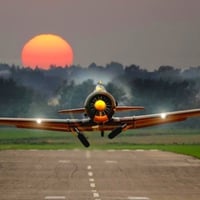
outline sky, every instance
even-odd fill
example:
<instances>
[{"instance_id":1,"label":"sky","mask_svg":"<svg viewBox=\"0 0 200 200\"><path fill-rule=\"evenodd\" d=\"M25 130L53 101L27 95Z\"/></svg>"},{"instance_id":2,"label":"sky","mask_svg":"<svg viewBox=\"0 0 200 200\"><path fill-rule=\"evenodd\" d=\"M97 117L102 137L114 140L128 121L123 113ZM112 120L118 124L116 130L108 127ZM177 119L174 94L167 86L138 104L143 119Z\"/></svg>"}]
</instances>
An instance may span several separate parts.
<instances>
[{"instance_id":1,"label":"sky","mask_svg":"<svg viewBox=\"0 0 200 200\"><path fill-rule=\"evenodd\" d=\"M86 67L94 62L98 65L105 65L113 61L121 63L126 66L133 64L139 65L143 68L148 69L155 69L162 65L169 65L181 68L187 68L191 66L200 66L200 0L98 0L5 0L1 0L0 13L0 62L21 65L21 52L24 45L31 38L39 34L49 33L59 35L70 43L74 51L74 64Z\"/></svg>"}]
</instances>

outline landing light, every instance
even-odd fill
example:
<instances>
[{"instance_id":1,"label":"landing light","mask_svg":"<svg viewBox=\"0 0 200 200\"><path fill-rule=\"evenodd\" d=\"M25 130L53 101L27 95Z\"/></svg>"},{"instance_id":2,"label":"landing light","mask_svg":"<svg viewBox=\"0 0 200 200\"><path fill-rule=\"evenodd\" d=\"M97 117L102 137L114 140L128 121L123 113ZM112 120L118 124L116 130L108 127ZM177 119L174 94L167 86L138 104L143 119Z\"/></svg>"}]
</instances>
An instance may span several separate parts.
<instances>
[{"instance_id":1,"label":"landing light","mask_svg":"<svg viewBox=\"0 0 200 200\"><path fill-rule=\"evenodd\" d=\"M36 120L37 124L41 124L42 120L40 119L38 119Z\"/></svg>"},{"instance_id":2,"label":"landing light","mask_svg":"<svg viewBox=\"0 0 200 200\"><path fill-rule=\"evenodd\" d=\"M162 119L165 119L167 115L165 114L167 113L161 113L161 115L160 115Z\"/></svg>"}]
</instances>

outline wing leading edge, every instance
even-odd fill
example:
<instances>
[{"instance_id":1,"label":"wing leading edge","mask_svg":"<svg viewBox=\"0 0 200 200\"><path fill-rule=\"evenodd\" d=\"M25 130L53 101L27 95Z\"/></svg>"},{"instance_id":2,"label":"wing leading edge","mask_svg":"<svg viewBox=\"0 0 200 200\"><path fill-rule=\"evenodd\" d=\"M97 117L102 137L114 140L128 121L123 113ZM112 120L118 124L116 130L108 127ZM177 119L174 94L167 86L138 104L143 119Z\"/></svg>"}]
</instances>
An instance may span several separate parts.
<instances>
[{"instance_id":1,"label":"wing leading edge","mask_svg":"<svg viewBox=\"0 0 200 200\"><path fill-rule=\"evenodd\" d=\"M182 121L186 120L188 118L195 117L199 117L200 115L200 109L194 109L190 110L186 110L170 112L156 114L144 115L130 117L118 118L114 119L114 121L115 121L122 124L127 124L127 128L125 129L133 129L145 127L153 126L157 125L170 123Z\"/></svg>"},{"instance_id":2,"label":"wing leading edge","mask_svg":"<svg viewBox=\"0 0 200 200\"><path fill-rule=\"evenodd\" d=\"M36 129L47 130L58 131L73 132L74 129L77 128L81 131L105 130L111 130L122 125L126 125L124 129L134 129L151 126L182 121L186 120L187 118L196 117L200 117L200 109L194 109L190 110L186 110L180 111L170 112L155 114L145 115L126 117L115 117L110 121L101 126L93 122L89 119L49 119L27 118L0 118L0 125L7 126L14 126L18 128L23 128Z\"/></svg>"},{"instance_id":3,"label":"wing leading edge","mask_svg":"<svg viewBox=\"0 0 200 200\"><path fill-rule=\"evenodd\" d=\"M169 123L181 121L185 120L190 117L196 117L200 116L200 109L194 109L192 110L187 110L171 112L156 114L146 115L127 117L113 118L109 121L104 124L97 124L89 119L49 119L24 118L0 118L0 125L9 126L14 126L18 128L25 128L36 129L47 130L58 131L71 132L76 133L78 138L85 147L89 147L90 145L87 139L81 131L87 131L100 130L103 137L105 130L112 130L108 135L109 138L112 139L122 132L124 130L130 129L134 129L151 126Z\"/></svg>"},{"instance_id":4,"label":"wing leading edge","mask_svg":"<svg viewBox=\"0 0 200 200\"><path fill-rule=\"evenodd\" d=\"M88 131L90 130L90 126L92 125L88 119L81 120L77 119L48 119L30 118L0 118L0 125L7 126L14 126L18 128L38 129L44 130L61 131L69 132L73 132L74 128L78 128Z\"/></svg>"}]
</instances>

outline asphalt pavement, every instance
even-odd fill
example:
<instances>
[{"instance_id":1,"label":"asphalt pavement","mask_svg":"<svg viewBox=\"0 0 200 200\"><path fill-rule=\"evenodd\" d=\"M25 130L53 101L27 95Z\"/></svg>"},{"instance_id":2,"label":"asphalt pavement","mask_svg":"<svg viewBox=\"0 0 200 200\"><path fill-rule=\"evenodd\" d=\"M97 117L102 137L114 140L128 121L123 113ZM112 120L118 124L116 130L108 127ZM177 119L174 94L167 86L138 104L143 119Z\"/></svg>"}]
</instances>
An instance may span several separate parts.
<instances>
[{"instance_id":1,"label":"asphalt pavement","mask_svg":"<svg viewBox=\"0 0 200 200\"><path fill-rule=\"evenodd\" d=\"M51 150L47 151L33 150L19 150L15 151L9 150L7 151L0 151L0 199L3 200L92 200L173 200L195 200L200 199L200 160L189 156L155 150L94 150Z\"/></svg>"}]
</instances>

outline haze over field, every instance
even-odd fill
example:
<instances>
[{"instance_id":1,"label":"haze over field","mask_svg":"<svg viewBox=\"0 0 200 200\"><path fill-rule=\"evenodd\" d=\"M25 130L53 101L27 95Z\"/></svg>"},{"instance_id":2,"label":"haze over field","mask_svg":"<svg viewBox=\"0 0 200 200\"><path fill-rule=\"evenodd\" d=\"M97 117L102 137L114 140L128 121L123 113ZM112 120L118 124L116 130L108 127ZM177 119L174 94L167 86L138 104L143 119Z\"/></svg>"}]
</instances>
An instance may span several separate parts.
<instances>
[{"instance_id":1,"label":"haze over field","mask_svg":"<svg viewBox=\"0 0 200 200\"><path fill-rule=\"evenodd\" d=\"M163 112L175 110L198 108L200 105L200 67L192 68L182 71L170 66L162 66L157 70L150 72L135 65L128 66L124 66L119 63L113 62L105 66L98 66L94 63L87 68L79 66L73 66L69 68L52 67L48 70L32 69L6 65L7 64L0 64L0 91L3 94L0 99L0 110L1 116L14 117L67 117L58 115L57 112L60 109L82 107L85 99L90 92L92 92L97 82L101 79L110 93L117 99L119 105L139 105L145 107L145 111L141 112L146 114ZM191 126L198 126L199 122L193 121ZM142 114L137 112L133 114ZM134 113L125 113L129 115ZM75 116L67 116L75 118ZM77 116L82 118L84 116Z\"/></svg>"}]
</instances>

